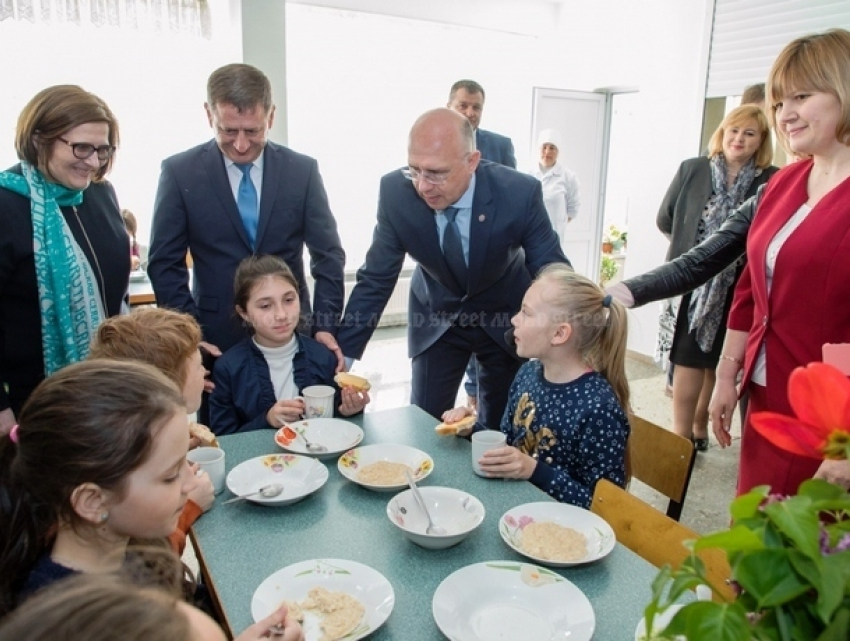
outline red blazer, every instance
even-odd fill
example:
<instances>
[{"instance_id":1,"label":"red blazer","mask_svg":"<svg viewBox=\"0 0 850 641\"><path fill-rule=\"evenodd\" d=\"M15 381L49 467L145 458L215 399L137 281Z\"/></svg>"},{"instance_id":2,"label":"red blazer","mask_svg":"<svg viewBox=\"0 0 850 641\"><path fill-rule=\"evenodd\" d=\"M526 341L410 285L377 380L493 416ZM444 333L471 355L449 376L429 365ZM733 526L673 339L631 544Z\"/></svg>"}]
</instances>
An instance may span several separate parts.
<instances>
[{"instance_id":1,"label":"red blazer","mask_svg":"<svg viewBox=\"0 0 850 641\"><path fill-rule=\"evenodd\" d=\"M766 344L768 409L787 414L791 412L787 396L787 382L793 368L822 360L822 344L850 342L850 200L850 179L846 180L820 200L802 223L787 240L778 255L769 299L766 286L766 251L770 242L795 212L808 200L807 183L812 164L811 160L796 162L782 169L769 180L747 239L747 264L737 286L727 325L730 329L749 332L745 358L744 386L748 385L761 344Z\"/></svg>"}]
</instances>

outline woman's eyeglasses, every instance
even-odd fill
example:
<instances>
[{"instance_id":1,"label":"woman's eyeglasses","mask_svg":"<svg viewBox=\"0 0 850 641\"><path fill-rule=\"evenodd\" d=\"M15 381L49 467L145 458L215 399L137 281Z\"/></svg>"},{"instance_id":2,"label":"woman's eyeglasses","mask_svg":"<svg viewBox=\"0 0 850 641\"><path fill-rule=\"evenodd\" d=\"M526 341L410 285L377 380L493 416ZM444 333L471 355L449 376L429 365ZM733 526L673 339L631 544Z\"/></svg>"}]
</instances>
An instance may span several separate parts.
<instances>
[{"instance_id":1,"label":"woman's eyeglasses","mask_svg":"<svg viewBox=\"0 0 850 641\"><path fill-rule=\"evenodd\" d=\"M62 137L57 138L71 147L73 155L77 158L83 160L87 159L96 153L99 161L106 161L115 153L116 147L111 145L105 145L97 146L87 143L72 143Z\"/></svg>"}]
</instances>

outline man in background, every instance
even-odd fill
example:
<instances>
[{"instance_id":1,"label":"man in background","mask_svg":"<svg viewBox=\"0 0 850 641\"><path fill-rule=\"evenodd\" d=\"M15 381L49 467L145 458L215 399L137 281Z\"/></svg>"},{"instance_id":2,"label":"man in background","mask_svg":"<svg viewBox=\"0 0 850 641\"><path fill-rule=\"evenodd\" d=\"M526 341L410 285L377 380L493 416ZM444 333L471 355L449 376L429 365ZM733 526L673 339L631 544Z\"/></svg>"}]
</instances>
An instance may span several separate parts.
<instances>
[{"instance_id":1,"label":"man in background","mask_svg":"<svg viewBox=\"0 0 850 641\"><path fill-rule=\"evenodd\" d=\"M480 129L480 123L485 101L485 92L482 86L474 80L464 79L454 83L451 88L447 107L465 116L474 130L477 149L480 153L481 159L502 164L515 169L516 161L512 142L509 138L496 133ZM478 376L476 359L473 355L468 365L464 385L467 396L467 405L473 409L477 409L478 385Z\"/></svg>"},{"instance_id":2,"label":"man in background","mask_svg":"<svg viewBox=\"0 0 850 641\"><path fill-rule=\"evenodd\" d=\"M740 102L741 105L748 104L754 104L764 111L765 105L765 83L759 83L746 87L745 89Z\"/></svg>"},{"instance_id":3,"label":"man in background","mask_svg":"<svg viewBox=\"0 0 850 641\"><path fill-rule=\"evenodd\" d=\"M266 139L275 115L270 82L260 70L245 64L229 64L214 71L208 80L205 108L215 139L164 160L154 206L148 271L158 304L194 315L203 329L204 347L214 358L246 336L246 331L234 310L233 276L240 261L253 254L274 254L286 262L298 281L302 312L302 326L338 355L341 368L344 362L333 335L343 307L345 256L316 161ZM315 297L313 306L304 273L303 254L305 245L309 251L311 274L315 282ZM190 250L193 266L191 292L186 259Z\"/></svg>"},{"instance_id":4,"label":"man in background","mask_svg":"<svg viewBox=\"0 0 850 641\"><path fill-rule=\"evenodd\" d=\"M517 165L511 139L496 133L480 129L480 123L485 101L485 93L483 87L476 81L465 79L454 83L451 88L447 107L465 116L472 126L475 133L476 146L481 155L481 159L499 163L515 169Z\"/></svg>"}]
</instances>

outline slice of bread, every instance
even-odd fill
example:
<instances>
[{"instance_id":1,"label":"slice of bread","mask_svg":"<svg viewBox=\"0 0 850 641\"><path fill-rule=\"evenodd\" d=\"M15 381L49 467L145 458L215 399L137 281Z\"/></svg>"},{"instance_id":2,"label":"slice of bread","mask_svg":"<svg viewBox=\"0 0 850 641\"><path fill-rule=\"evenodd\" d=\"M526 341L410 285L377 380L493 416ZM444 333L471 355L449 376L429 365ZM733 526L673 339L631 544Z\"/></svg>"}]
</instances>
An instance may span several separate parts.
<instances>
[{"instance_id":1,"label":"slice of bread","mask_svg":"<svg viewBox=\"0 0 850 641\"><path fill-rule=\"evenodd\" d=\"M202 424L194 422L190 422L189 425L190 435L199 439L201 446L220 447L215 434L206 426Z\"/></svg>"},{"instance_id":2,"label":"slice of bread","mask_svg":"<svg viewBox=\"0 0 850 641\"><path fill-rule=\"evenodd\" d=\"M341 387L352 387L359 391L364 392L370 390L371 385L367 379L347 372L338 372L334 378L335 382Z\"/></svg>"},{"instance_id":3,"label":"slice of bread","mask_svg":"<svg viewBox=\"0 0 850 641\"><path fill-rule=\"evenodd\" d=\"M461 430L472 427L476 423L477 417L474 415L470 415L465 417L459 421L452 423L442 423L436 426L435 430L438 435L456 435Z\"/></svg>"}]
</instances>

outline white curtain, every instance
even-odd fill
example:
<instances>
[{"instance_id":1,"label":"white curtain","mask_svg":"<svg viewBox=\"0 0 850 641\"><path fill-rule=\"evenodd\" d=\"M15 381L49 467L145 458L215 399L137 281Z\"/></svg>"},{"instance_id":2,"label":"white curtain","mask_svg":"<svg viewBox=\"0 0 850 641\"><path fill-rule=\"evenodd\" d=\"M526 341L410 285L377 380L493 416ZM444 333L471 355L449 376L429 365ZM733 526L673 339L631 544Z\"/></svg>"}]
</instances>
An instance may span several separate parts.
<instances>
[{"instance_id":1,"label":"white curtain","mask_svg":"<svg viewBox=\"0 0 850 641\"><path fill-rule=\"evenodd\" d=\"M211 39L211 18L207 0L0 0L0 22L7 19L50 24L66 23L129 28L143 30L179 32Z\"/></svg>"}]
</instances>

